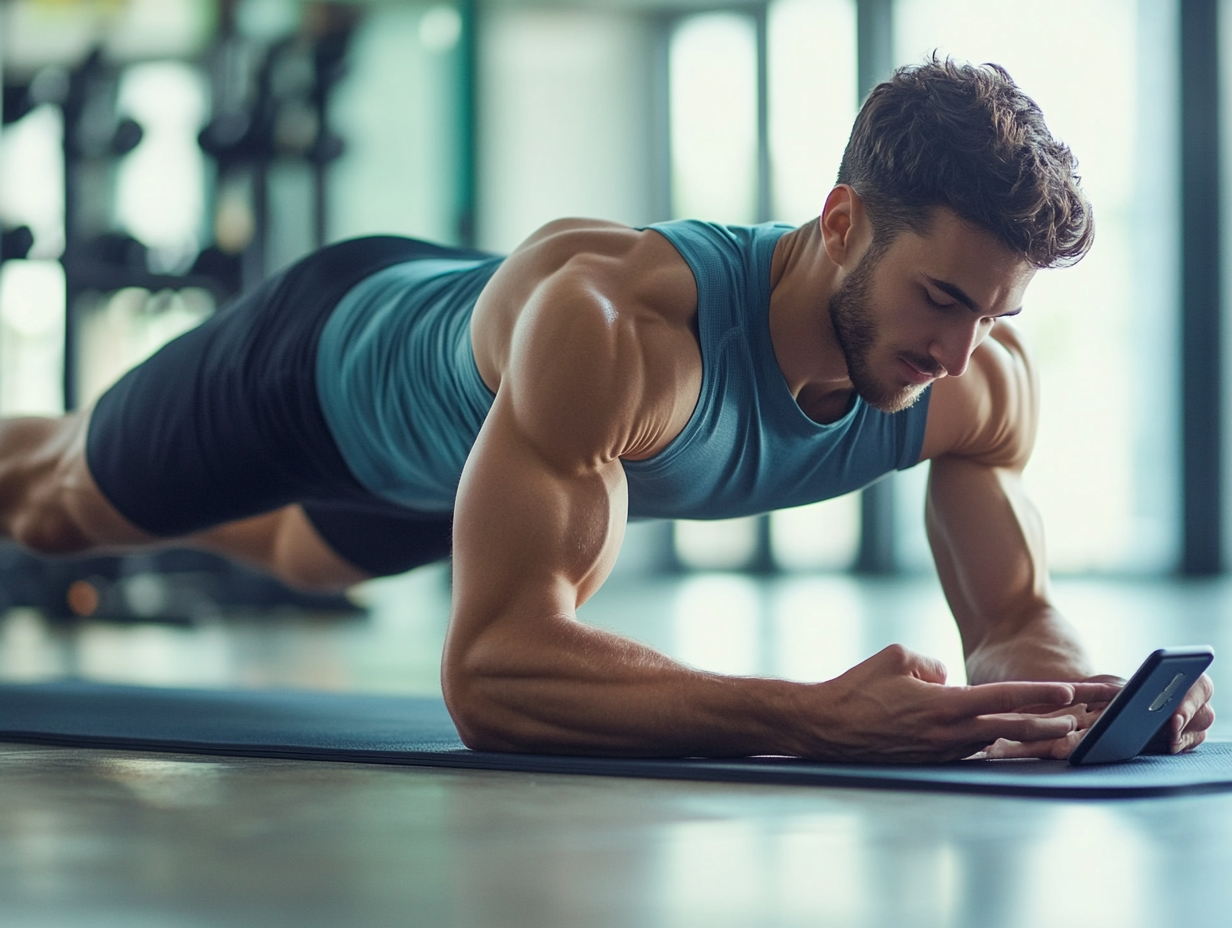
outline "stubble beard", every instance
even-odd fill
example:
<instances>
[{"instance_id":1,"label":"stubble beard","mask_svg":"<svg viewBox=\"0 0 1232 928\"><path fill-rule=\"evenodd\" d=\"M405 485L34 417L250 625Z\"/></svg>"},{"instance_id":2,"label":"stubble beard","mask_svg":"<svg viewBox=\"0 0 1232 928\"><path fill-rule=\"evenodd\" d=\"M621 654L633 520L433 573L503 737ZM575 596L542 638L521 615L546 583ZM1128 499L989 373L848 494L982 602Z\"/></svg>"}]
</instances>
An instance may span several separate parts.
<instances>
[{"instance_id":1,"label":"stubble beard","mask_svg":"<svg viewBox=\"0 0 1232 928\"><path fill-rule=\"evenodd\" d=\"M870 251L829 300L829 311L833 329L846 361L848 375L858 395L871 406L885 413L896 413L911 407L924 391L925 387L916 385L892 385L881 380L874 371L871 356L878 339L877 325L869 308L868 294L878 257Z\"/></svg>"}]
</instances>

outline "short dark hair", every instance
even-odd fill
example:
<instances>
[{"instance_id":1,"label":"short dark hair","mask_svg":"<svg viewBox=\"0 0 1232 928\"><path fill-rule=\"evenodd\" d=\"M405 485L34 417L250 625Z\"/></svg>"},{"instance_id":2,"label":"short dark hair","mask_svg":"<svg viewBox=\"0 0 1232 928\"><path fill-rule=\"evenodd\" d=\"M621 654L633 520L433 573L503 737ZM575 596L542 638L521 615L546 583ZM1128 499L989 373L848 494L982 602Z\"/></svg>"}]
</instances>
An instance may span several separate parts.
<instances>
[{"instance_id":1,"label":"short dark hair","mask_svg":"<svg viewBox=\"0 0 1232 928\"><path fill-rule=\"evenodd\" d=\"M960 64L934 55L922 64L903 67L871 91L856 119L836 180L853 188L864 203L874 229L874 247L883 247L903 228L924 232L936 206L949 207L964 221L988 231L1037 268L1064 266L1080 261L1092 245L1094 226L1091 207L1080 189L1076 161L1068 147L1053 137L1037 104L1019 89L1001 66Z\"/></svg>"}]
</instances>

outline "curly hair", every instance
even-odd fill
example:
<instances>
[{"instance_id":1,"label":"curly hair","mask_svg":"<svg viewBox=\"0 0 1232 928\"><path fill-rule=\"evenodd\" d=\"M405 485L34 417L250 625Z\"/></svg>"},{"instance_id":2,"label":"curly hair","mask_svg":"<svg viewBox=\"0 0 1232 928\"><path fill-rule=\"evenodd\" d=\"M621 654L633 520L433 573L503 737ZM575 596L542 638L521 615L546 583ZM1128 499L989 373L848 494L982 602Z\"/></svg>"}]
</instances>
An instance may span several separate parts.
<instances>
[{"instance_id":1,"label":"curly hair","mask_svg":"<svg viewBox=\"0 0 1232 928\"><path fill-rule=\"evenodd\" d=\"M874 87L858 114L836 180L853 188L862 199L874 228L874 248L882 248L903 228L925 232L935 206L949 207L964 221L993 233L1005 246L1039 268L1073 265L1090 249L1095 231L1091 207L1081 190L1076 161L1069 148L1052 135L1037 104L1021 91L1001 66L960 64L933 55L926 63L899 68L889 80Z\"/></svg>"}]
</instances>

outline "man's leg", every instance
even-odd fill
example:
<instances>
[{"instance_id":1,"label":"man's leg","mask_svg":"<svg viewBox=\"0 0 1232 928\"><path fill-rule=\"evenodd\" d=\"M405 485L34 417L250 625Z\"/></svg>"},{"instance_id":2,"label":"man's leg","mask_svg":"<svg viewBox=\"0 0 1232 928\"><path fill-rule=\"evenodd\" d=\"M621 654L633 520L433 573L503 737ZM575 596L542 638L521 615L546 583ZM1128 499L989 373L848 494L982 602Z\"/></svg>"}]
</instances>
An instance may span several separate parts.
<instances>
[{"instance_id":1,"label":"man's leg","mask_svg":"<svg viewBox=\"0 0 1232 928\"><path fill-rule=\"evenodd\" d=\"M59 418L0 419L0 532L28 550L40 555L67 555L99 550L121 551L175 544L203 549L251 563L295 587L318 590L339 590L370 576L337 556L319 536L299 506L288 506L273 512L230 523L180 539L169 539L147 533L127 520L102 494L90 473L85 459L85 435L89 414L79 413Z\"/></svg>"},{"instance_id":2,"label":"man's leg","mask_svg":"<svg viewBox=\"0 0 1232 928\"><path fill-rule=\"evenodd\" d=\"M77 413L58 418L31 417L0 420L0 532L35 553L49 555L76 554L99 548L141 546L160 540L130 523L104 497L91 476L85 462L85 437L88 413Z\"/></svg>"},{"instance_id":3,"label":"man's leg","mask_svg":"<svg viewBox=\"0 0 1232 928\"><path fill-rule=\"evenodd\" d=\"M344 589L373 576L349 563L334 552L318 533L300 506L292 505L272 512L222 525L182 539L180 543L249 563L272 574L287 585L304 590L325 592Z\"/></svg>"}]
</instances>

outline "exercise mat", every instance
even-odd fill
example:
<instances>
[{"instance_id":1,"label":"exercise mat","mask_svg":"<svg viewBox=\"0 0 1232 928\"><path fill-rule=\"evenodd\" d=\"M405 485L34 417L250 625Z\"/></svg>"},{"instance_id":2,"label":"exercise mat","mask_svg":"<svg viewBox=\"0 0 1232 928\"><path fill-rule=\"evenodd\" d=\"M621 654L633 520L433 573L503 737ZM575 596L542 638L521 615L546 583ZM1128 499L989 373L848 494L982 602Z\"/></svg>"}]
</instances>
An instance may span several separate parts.
<instances>
[{"instance_id":1,"label":"exercise mat","mask_svg":"<svg viewBox=\"0 0 1232 928\"><path fill-rule=\"evenodd\" d=\"M1121 764L1075 768L1062 761L968 761L931 765L882 765L823 763L778 757L727 759L612 758L478 752L463 747L441 699L281 690L225 690L167 689L67 681L50 683L0 685L0 740L69 746L491 770L778 784L904 789L1058 797L1117 798L1232 789L1232 742L1208 742L1190 754L1175 756L1142 756Z\"/></svg>"}]
</instances>

